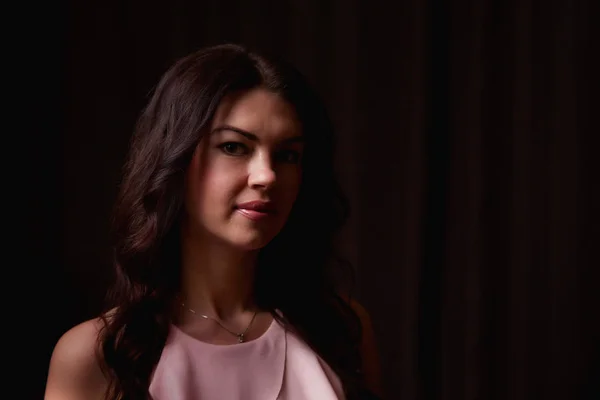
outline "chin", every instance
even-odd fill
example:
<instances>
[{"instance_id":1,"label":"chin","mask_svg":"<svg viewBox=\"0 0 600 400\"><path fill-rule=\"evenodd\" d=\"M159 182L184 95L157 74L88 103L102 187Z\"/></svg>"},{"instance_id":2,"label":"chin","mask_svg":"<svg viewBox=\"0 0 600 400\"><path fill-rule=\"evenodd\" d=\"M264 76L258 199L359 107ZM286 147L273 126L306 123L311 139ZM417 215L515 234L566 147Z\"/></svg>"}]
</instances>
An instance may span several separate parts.
<instances>
[{"instance_id":1,"label":"chin","mask_svg":"<svg viewBox=\"0 0 600 400\"><path fill-rule=\"evenodd\" d=\"M268 243L269 242L257 241L255 242L230 242L231 246L237 251L246 252L251 252L260 250L265 247Z\"/></svg>"},{"instance_id":2,"label":"chin","mask_svg":"<svg viewBox=\"0 0 600 400\"><path fill-rule=\"evenodd\" d=\"M235 237L232 237L227 240L234 248L244 251L254 251L259 250L266 246L274 237L276 235L268 235L253 233L254 234L242 235L235 235Z\"/></svg>"},{"instance_id":3,"label":"chin","mask_svg":"<svg viewBox=\"0 0 600 400\"><path fill-rule=\"evenodd\" d=\"M223 241L234 249L242 251L254 251L262 249L266 246L279 234L282 229L284 224L279 221L268 221L271 223L265 224L248 223L243 216L241 220L217 230L215 230L216 235Z\"/></svg>"}]
</instances>

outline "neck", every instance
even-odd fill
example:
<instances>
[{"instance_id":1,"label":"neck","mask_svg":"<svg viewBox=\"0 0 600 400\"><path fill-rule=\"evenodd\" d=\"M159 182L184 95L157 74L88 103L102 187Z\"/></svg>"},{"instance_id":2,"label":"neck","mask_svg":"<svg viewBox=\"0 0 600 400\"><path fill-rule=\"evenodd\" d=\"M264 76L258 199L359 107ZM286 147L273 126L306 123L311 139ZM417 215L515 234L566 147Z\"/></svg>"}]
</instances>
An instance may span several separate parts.
<instances>
[{"instance_id":1,"label":"neck","mask_svg":"<svg viewBox=\"0 0 600 400\"><path fill-rule=\"evenodd\" d=\"M213 238L193 236L182 231L181 266L181 277L180 296L185 305L199 313L223 320L227 320L243 312L254 308L253 294L255 265L257 256L256 250L251 252L235 249L228 245Z\"/></svg>"}]
</instances>

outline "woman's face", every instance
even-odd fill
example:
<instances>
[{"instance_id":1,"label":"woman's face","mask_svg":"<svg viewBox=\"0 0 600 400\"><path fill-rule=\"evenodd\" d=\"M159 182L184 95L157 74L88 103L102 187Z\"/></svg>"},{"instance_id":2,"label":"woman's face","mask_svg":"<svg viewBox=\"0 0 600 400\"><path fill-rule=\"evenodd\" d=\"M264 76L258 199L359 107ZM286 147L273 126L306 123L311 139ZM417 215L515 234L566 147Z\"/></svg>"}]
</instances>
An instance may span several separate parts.
<instances>
[{"instance_id":1,"label":"woman's face","mask_svg":"<svg viewBox=\"0 0 600 400\"><path fill-rule=\"evenodd\" d=\"M186 175L186 191L185 206L188 231L201 238L223 242L243 250L255 250L264 246L279 233L286 221L298 194L302 177L301 162L303 150L302 130L293 107L277 95L262 89L255 89L226 97L218 107L209 130L202 139L196 149Z\"/></svg>"}]
</instances>

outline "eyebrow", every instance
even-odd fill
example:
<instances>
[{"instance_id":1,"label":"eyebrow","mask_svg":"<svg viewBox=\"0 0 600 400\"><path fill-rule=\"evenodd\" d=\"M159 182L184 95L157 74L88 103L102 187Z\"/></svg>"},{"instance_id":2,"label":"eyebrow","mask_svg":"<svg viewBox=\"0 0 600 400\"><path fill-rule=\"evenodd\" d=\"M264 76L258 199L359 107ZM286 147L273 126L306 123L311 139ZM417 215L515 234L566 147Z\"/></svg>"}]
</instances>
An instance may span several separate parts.
<instances>
[{"instance_id":1,"label":"eyebrow","mask_svg":"<svg viewBox=\"0 0 600 400\"><path fill-rule=\"evenodd\" d=\"M243 136L249 140L253 141L258 142L259 140L258 136L250 132L228 125L223 125L215 128L211 131L211 135L212 134L224 131L230 131L238 134ZM296 136L282 140L283 143L304 143L304 136Z\"/></svg>"}]
</instances>

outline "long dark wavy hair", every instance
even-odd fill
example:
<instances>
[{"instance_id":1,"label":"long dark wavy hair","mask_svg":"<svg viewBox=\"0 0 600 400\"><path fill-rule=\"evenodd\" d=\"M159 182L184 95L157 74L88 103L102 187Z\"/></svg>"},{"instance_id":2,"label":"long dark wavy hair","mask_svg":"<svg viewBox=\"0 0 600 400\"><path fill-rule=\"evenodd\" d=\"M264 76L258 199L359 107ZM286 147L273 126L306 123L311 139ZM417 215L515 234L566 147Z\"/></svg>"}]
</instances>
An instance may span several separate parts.
<instances>
[{"instance_id":1,"label":"long dark wavy hair","mask_svg":"<svg viewBox=\"0 0 600 400\"><path fill-rule=\"evenodd\" d=\"M237 45L227 44L203 49L180 59L162 77L137 122L114 211L113 225L116 277L103 318L104 326L99 339L99 356L109 383L107 399L150 399L148 390L152 373L165 345L171 321L171 306L178 291L180 268L179 234L184 192L184 175L195 149L210 123L221 100L232 92L261 88L277 93L294 107L302 126L306 144L303 159L303 178L297 200L284 229L266 246L260 250L256 270L255 292L258 307L269 312L287 328L295 332L325 360L340 377L348 398L358 398L363 386L359 348L361 333L360 321L346 300L339 295L333 273L337 258L334 249L334 235L348 217L348 206L335 180L333 163L334 141L332 125L319 98L299 72L288 64L275 58L266 58Z\"/></svg>"}]
</instances>

